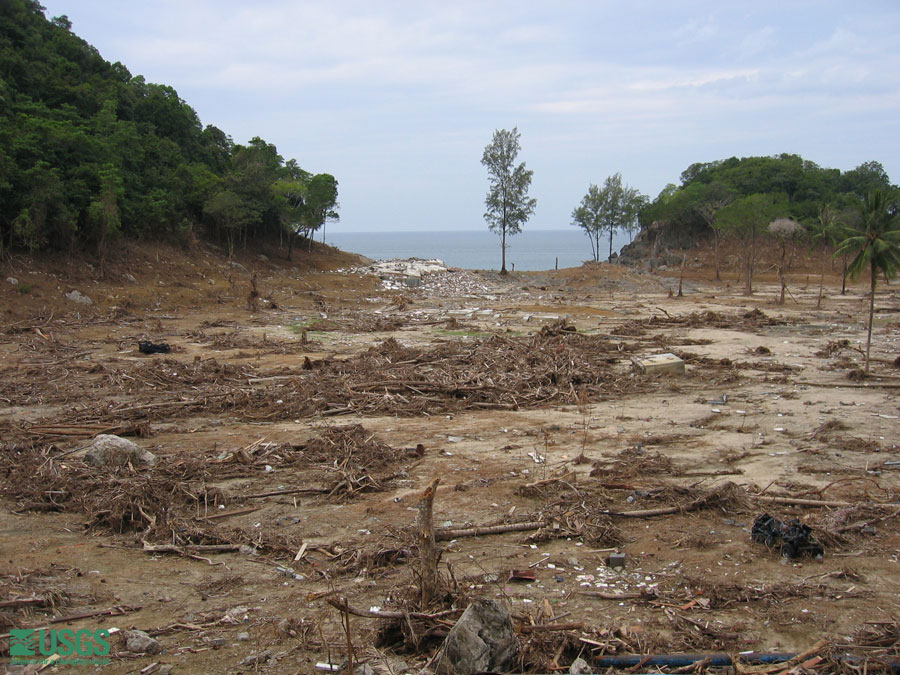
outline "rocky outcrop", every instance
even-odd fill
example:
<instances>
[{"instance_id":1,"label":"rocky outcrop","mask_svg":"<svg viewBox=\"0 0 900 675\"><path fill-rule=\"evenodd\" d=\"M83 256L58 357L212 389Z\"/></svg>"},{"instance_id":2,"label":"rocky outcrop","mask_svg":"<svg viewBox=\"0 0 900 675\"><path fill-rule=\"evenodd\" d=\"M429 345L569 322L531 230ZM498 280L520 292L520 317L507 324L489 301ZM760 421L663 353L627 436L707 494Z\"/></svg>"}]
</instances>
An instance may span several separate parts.
<instances>
[{"instance_id":1,"label":"rocky outcrop","mask_svg":"<svg viewBox=\"0 0 900 675\"><path fill-rule=\"evenodd\" d=\"M684 250L696 247L706 235L706 231L697 231L693 228L676 227L664 221L654 221L650 226L642 228L634 240L623 248L618 259L619 263L647 271L667 267L678 267L681 263Z\"/></svg>"}]
</instances>

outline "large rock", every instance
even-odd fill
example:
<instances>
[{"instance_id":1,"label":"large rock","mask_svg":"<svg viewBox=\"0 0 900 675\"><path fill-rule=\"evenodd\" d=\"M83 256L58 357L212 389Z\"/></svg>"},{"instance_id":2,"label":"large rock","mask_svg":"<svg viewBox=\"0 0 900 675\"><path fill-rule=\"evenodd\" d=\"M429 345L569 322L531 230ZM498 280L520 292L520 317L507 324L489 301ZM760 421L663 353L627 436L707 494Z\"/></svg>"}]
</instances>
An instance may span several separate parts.
<instances>
[{"instance_id":1,"label":"large rock","mask_svg":"<svg viewBox=\"0 0 900 675\"><path fill-rule=\"evenodd\" d=\"M159 642L155 639L149 636L146 632L139 630L131 630L123 632L126 639L126 649L130 652L138 654L157 654L161 652L162 648Z\"/></svg>"},{"instance_id":2,"label":"large rock","mask_svg":"<svg viewBox=\"0 0 900 675\"><path fill-rule=\"evenodd\" d=\"M73 290L65 294L65 297L69 300L81 304L89 305L93 304L92 299L88 296L81 293L77 290Z\"/></svg>"},{"instance_id":3,"label":"large rock","mask_svg":"<svg viewBox=\"0 0 900 675\"><path fill-rule=\"evenodd\" d=\"M468 607L448 635L435 662L434 671L437 675L472 675L483 672L501 672L517 653L517 645L509 612L505 605L493 599L487 598L477 598Z\"/></svg>"},{"instance_id":4,"label":"large rock","mask_svg":"<svg viewBox=\"0 0 900 675\"><path fill-rule=\"evenodd\" d=\"M157 457L152 453L142 448L130 440L114 435L101 434L96 436L83 459L85 463L100 467L122 467L130 463L134 468L154 466Z\"/></svg>"}]
</instances>

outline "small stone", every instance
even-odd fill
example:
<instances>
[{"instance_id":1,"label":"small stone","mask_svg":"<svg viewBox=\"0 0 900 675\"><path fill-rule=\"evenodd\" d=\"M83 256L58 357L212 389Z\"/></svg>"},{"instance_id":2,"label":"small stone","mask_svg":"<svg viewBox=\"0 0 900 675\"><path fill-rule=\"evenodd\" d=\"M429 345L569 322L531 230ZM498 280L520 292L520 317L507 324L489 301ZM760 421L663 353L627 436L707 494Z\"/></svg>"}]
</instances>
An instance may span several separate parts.
<instances>
[{"instance_id":1,"label":"small stone","mask_svg":"<svg viewBox=\"0 0 900 675\"><path fill-rule=\"evenodd\" d=\"M126 649L131 652L141 654L159 654L162 650L160 643L145 632L140 630L125 631L126 641Z\"/></svg>"},{"instance_id":2,"label":"small stone","mask_svg":"<svg viewBox=\"0 0 900 675\"><path fill-rule=\"evenodd\" d=\"M7 277L6 281L10 284L14 286L18 286L19 282L16 278L12 277Z\"/></svg>"},{"instance_id":3,"label":"small stone","mask_svg":"<svg viewBox=\"0 0 900 675\"><path fill-rule=\"evenodd\" d=\"M127 273L123 275L126 280L132 283L137 283L137 279L131 274Z\"/></svg>"},{"instance_id":4,"label":"small stone","mask_svg":"<svg viewBox=\"0 0 900 675\"><path fill-rule=\"evenodd\" d=\"M624 568L626 563L626 553L613 553L609 556L607 565L611 568Z\"/></svg>"},{"instance_id":5,"label":"small stone","mask_svg":"<svg viewBox=\"0 0 900 675\"><path fill-rule=\"evenodd\" d=\"M170 675L173 673L174 667L172 664L162 664L157 671L157 675Z\"/></svg>"},{"instance_id":6,"label":"small stone","mask_svg":"<svg viewBox=\"0 0 900 675\"><path fill-rule=\"evenodd\" d=\"M272 650L267 650L258 654L252 654L241 661L239 665L243 666L254 665L266 662L272 658Z\"/></svg>"},{"instance_id":7,"label":"small stone","mask_svg":"<svg viewBox=\"0 0 900 675\"><path fill-rule=\"evenodd\" d=\"M250 633L248 632L241 632L237 634L236 639L239 641L249 641L250 639Z\"/></svg>"},{"instance_id":8,"label":"small stone","mask_svg":"<svg viewBox=\"0 0 900 675\"><path fill-rule=\"evenodd\" d=\"M592 668L587 661L580 657L578 657L571 664L568 671L571 675L585 675L593 672Z\"/></svg>"}]
</instances>

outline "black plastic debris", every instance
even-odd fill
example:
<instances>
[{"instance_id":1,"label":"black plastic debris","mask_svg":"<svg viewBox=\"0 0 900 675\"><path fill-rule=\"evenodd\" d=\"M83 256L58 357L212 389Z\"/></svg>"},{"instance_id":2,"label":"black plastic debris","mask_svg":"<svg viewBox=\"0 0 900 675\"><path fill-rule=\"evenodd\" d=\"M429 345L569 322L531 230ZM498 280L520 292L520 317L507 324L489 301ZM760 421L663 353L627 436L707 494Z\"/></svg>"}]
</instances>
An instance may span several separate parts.
<instances>
[{"instance_id":1,"label":"black plastic debris","mask_svg":"<svg viewBox=\"0 0 900 675\"><path fill-rule=\"evenodd\" d=\"M751 536L754 541L764 544L768 547L779 550L782 556L786 558L811 557L823 557L824 549L812 534L812 529L795 518L784 522L764 512L755 519L751 531Z\"/></svg>"},{"instance_id":2,"label":"black plastic debris","mask_svg":"<svg viewBox=\"0 0 900 675\"><path fill-rule=\"evenodd\" d=\"M166 343L154 343L150 341L139 341L138 345L140 353L145 354L170 353L170 345Z\"/></svg>"}]
</instances>

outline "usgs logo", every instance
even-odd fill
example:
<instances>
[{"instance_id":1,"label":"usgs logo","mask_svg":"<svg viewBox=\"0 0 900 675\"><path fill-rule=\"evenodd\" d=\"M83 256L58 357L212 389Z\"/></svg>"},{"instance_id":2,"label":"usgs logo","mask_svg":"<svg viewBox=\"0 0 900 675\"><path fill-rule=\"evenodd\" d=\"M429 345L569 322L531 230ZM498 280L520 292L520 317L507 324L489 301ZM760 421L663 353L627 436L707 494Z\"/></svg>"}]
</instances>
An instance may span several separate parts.
<instances>
[{"instance_id":1,"label":"usgs logo","mask_svg":"<svg viewBox=\"0 0 900 675\"><path fill-rule=\"evenodd\" d=\"M41 657L75 657L88 658L109 655L111 647L107 639L111 633L105 629L92 630L84 629L76 630L68 629L45 629L11 629L9 641L11 662L21 664L23 659L33 662Z\"/></svg>"}]
</instances>

